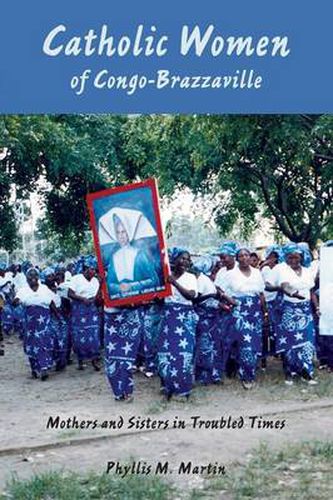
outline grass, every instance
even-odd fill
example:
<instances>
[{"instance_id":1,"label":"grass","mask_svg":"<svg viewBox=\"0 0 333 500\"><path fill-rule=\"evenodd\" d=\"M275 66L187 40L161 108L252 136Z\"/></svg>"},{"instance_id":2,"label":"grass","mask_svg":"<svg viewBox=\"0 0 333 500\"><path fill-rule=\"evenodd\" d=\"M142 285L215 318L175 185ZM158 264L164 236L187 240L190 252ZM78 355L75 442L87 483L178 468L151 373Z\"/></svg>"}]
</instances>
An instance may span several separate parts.
<instances>
[{"instance_id":1,"label":"grass","mask_svg":"<svg viewBox=\"0 0 333 500\"><path fill-rule=\"evenodd\" d=\"M72 473L49 472L34 476L31 480L23 481L14 479L8 484L3 499L20 500L158 500L185 499L190 500L213 499L236 500L263 499L278 500L331 500L333 496L333 442L312 441L295 445L288 445L279 450L272 450L263 444L248 455L244 464L236 462L227 466L227 475L220 478L205 478L203 489L196 489L176 488L156 477L128 476L125 480L111 475L93 473L83 476Z\"/></svg>"},{"instance_id":2,"label":"grass","mask_svg":"<svg viewBox=\"0 0 333 500\"><path fill-rule=\"evenodd\" d=\"M47 472L36 476L27 481L13 479L7 486L6 492L0 498L16 500L116 500L168 500L174 498L173 494L175 490L171 485L164 482L157 478L146 478L138 476L130 476L125 479L118 478L107 474L91 474L84 476L72 473Z\"/></svg>"},{"instance_id":3,"label":"grass","mask_svg":"<svg viewBox=\"0 0 333 500\"><path fill-rule=\"evenodd\" d=\"M230 465L228 475L220 479L207 479L205 487L202 491L194 490L191 495L191 500L196 500L200 498L222 498L236 500L261 499L280 500L329 500L333 498L333 442L319 442L315 441L296 445L290 445L278 451L270 450L265 444L251 453L245 465L237 464Z\"/></svg>"}]
</instances>

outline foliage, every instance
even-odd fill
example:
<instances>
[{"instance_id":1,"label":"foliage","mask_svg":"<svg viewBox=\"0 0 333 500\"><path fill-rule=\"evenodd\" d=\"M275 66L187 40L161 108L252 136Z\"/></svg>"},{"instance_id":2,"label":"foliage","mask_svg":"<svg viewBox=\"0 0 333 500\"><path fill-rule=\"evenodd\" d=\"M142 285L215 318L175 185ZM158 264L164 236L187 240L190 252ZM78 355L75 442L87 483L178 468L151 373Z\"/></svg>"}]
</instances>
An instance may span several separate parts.
<instances>
[{"instance_id":1,"label":"foliage","mask_svg":"<svg viewBox=\"0 0 333 500\"><path fill-rule=\"evenodd\" d=\"M313 247L319 238L327 239L333 236L332 198L333 194L333 117L312 115L197 116L159 115L126 117L105 115L58 115L54 116L0 116L0 148L8 147L8 154L0 162L0 246L10 250L16 245L16 229L11 191L14 184L17 199L23 199L36 188L38 180L43 179L43 183L38 188L44 200L46 211L44 227L47 234L61 234L63 243L75 239L79 245L84 240L88 220L85 199L87 193L108 187L153 176L158 179L162 195L171 196L179 189L188 188L194 193L202 194L209 193L215 202L212 216L223 234L229 233L236 224L247 238L259 223L258 212L274 222L277 231L292 241L307 241Z\"/></svg>"},{"instance_id":2,"label":"foliage","mask_svg":"<svg viewBox=\"0 0 333 500\"><path fill-rule=\"evenodd\" d=\"M162 192L169 194L176 188L188 186L195 192L223 192L227 194L215 208L214 216L222 232L227 233L240 220L244 231L252 232L258 222L255 216L261 206L265 215L272 218L277 228L287 238L295 242L306 241L313 247L320 235L327 237L333 234L332 202L333 198L333 116L279 116L161 116L141 117L130 124L126 129L126 149L128 161L135 165L142 176L154 173L160 180Z\"/></svg>"},{"instance_id":3,"label":"foliage","mask_svg":"<svg viewBox=\"0 0 333 500\"><path fill-rule=\"evenodd\" d=\"M173 488L169 485L157 478L149 478L137 476L130 476L125 479L110 475L104 474L93 474L82 476L72 473L49 472L38 475L27 481L14 480L8 484L6 498L10 498L14 500L40 500L44 499L55 500L107 500L111 499L118 500L167 500L173 498Z\"/></svg>"},{"instance_id":4,"label":"foliage","mask_svg":"<svg viewBox=\"0 0 333 500\"><path fill-rule=\"evenodd\" d=\"M230 467L231 472L222 479L211 479L204 490L193 492L192 498L212 498L223 497L239 500L254 498L261 499L268 499L268 498L285 500L292 499L298 500L309 499L331 499L333 492L333 482L332 478L333 464L333 442L312 441L299 444L286 446L280 450L270 449L265 443L251 453L246 464L242 465L238 463Z\"/></svg>"}]
</instances>

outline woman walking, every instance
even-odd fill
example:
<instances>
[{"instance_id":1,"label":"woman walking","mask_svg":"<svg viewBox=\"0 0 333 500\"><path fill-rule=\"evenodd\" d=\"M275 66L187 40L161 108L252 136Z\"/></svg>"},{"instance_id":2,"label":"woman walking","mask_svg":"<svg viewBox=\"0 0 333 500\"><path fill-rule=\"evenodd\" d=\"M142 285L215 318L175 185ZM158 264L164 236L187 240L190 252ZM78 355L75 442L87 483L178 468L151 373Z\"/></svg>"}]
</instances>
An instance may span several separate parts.
<instances>
[{"instance_id":1,"label":"woman walking","mask_svg":"<svg viewBox=\"0 0 333 500\"><path fill-rule=\"evenodd\" d=\"M189 397L192 388L194 367L195 336L197 320L197 316L193 307L193 301L197 295L197 280L195 276L188 272L191 264L190 255L187 250L180 248L173 248L170 253L171 274L168 279L172 286L172 296L166 298L162 313L158 343L158 370L165 396L169 399L174 395L182 397Z\"/></svg>"},{"instance_id":2,"label":"woman walking","mask_svg":"<svg viewBox=\"0 0 333 500\"><path fill-rule=\"evenodd\" d=\"M101 370L98 363L100 354L100 340L99 329L100 325L98 309L96 305L96 298L100 288L100 284L96 276L96 270L97 264L95 258L89 256L84 258L83 263L83 272L73 276L69 284L68 296L72 301L72 324L73 348L78 360L78 369L84 370L83 360L91 360L92 365L96 371Z\"/></svg>"},{"instance_id":3,"label":"woman walking","mask_svg":"<svg viewBox=\"0 0 333 500\"><path fill-rule=\"evenodd\" d=\"M245 389L251 389L254 384L258 357L262 355L263 318L266 313L266 307L263 293L265 287L263 279L259 270L252 267L250 263L250 251L246 248L241 248L237 253L237 257L238 265L227 275L226 284L228 292L238 303L232 312L233 316L235 335L237 339L238 351L239 376Z\"/></svg>"},{"instance_id":4,"label":"woman walking","mask_svg":"<svg viewBox=\"0 0 333 500\"><path fill-rule=\"evenodd\" d=\"M55 315L57 312L53 299L53 293L49 290L47 286L39 282L39 272L35 269L31 268L27 273L27 286L20 288L17 293L14 304L22 304L25 308L25 314L26 318L23 342L24 346L24 350L28 357L30 363L32 376L34 378L39 378L44 382L48 377L48 370L52 368L54 361L54 335L50 327L51 309Z\"/></svg>"},{"instance_id":5,"label":"woman walking","mask_svg":"<svg viewBox=\"0 0 333 500\"><path fill-rule=\"evenodd\" d=\"M314 379L314 374L313 359L315 351L314 345L315 341L315 334L314 321L311 302L313 302L316 311L319 311L317 298L313 291L315 285L311 269L303 266L302 262L303 250L296 244L292 243L287 245L284 250L287 265L280 268L278 278L279 284L284 293L284 298L282 306L282 315L278 330L276 346L276 352L283 354L283 366L286 378L285 383L289 385L293 385L293 380L296 375L300 375L305 381L312 385L317 383Z\"/></svg>"}]
</instances>

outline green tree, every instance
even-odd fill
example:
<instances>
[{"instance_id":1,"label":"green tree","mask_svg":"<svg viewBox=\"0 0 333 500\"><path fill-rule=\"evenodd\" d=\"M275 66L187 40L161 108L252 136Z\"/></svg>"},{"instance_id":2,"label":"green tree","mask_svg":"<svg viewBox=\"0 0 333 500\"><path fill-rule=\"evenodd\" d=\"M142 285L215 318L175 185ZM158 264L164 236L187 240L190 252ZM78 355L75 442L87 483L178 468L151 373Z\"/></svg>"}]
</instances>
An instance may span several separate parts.
<instances>
[{"instance_id":1,"label":"green tree","mask_svg":"<svg viewBox=\"0 0 333 500\"><path fill-rule=\"evenodd\" d=\"M69 246L74 238L79 246L84 239L88 220L85 199L86 194L100 189L154 176L158 179L162 195L171 196L180 188L188 187L195 193L210 193L215 202L213 216L223 234L228 234L235 225L240 225L244 236L248 236L258 224L258 211L274 221L277 231L293 241L307 241L312 247L320 237L327 238L333 235L332 201L333 195L333 117L312 115L196 116L161 115L125 117L105 115L60 115L56 116L0 116L0 150L7 147L7 154L0 159L0 246L10 250L16 245L16 231L13 205L11 197L14 185L17 199L24 198L35 189L38 181L42 176L45 184L38 188L45 204L46 214L43 227L46 235L61 234L61 244Z\"/></svg>"},{"instance_id":2,"label":"green tree","mask_svg":"<svg viewBox=\"0 0 333 500\"><path fill-rule=\"evenodd\" d=\"M243 224L243 233L251 232L257 223L255 216L260 208L264 215L274 220L276 229L289 239L296 242L307 241L312 248L320 237L331 237L333 229L332 209L333 189L333 116L281 115L252 116L161 116L141 117L127 125L125 132L126 139L125 148L128 163L143 176L154 174L159 178L162 192L168 194L176 188L188 186L195 192L225 193L214 210L214 216L222 232L228 232L236 222Z\"/></svg>"},{"instance_id":3,"label":"green tree","mask_svg":"<svg viewBox=\"0 0 333 500\"><path fill-rule=\"evenodd\" d=\"M45 204L46 215L43 227L45 232L49 237L51 232L61 234L64 246L69 245L73 238L79 243L83 241L87 223L87 212L85 198L87 193L126 181L124 177L118 157L121 126L126 118L103 115L98 116L84 115L61 115L57 116L0 116L0 148L6 148L8 152L6 156L0 160L0 220L3 230L0 237L0 246L12 251L16 241L16 228L13 207L10 203L10 195L14 186L17 199L22 199L37 188ZM37 187L37 182L42 177L44 182Z\"/></svg>"}]
</instances>

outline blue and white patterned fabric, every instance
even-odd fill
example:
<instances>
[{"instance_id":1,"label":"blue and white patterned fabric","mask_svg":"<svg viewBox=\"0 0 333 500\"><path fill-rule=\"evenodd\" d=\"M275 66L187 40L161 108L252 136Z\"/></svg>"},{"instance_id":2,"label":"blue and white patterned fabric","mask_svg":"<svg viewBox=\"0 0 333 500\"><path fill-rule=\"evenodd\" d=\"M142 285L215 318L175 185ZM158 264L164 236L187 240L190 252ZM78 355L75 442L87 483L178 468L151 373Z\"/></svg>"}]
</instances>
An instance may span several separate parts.
<instances>
[{"instance_id":1,"label":"blue and white patterned fabric","mask_svg":"<svg viewBox=\"0 0 333 500\"><path fill-rule=\"evenodd\" d=\"M9 335L13 332L15 327L14 308L11 303L7 300L6 299L2 312L2 329L4 334Z\"/></svg>"},{"instance_id":2,"label":"blue and white patterned fabric","mask_svg":"<svg viewBox=\"0 0 333 500\"><path fill-rule=\"evenodd\" d=\"M190 394L192 387L194 371L194 361L195 339L196 326L198 317L192 306L183 304L173 303L164 304L162 315L158 343L158 372L161 379L163 389L167 398L174 394L185 396Z\"/></svg>"},{"instance_id":3,"label":"blue and white patterned fabric","mask_svg":"<svg viewBox=\"0 0 333 500\"><path fill-rule=\"evenodd\" d=\"M203 255L198 258L193 264L192 268L194 272L202 273L206 275L208 275L212 270L214 266L218 261L219 259L215 257L208 255Z\"/></svg>"},{"instance_id":4,"label":"blue and white patterned fabric","mask_svg":"<svg viewBox=\"0 0 333 500\"><path fill-rule=\"evenodd\" d=\"M233 241L225 241L218 250L217 253L221 255L223 255L236 256L239 250L239 246L237 242Z\"/></svg>"},{"instance_id":5,"label":"blue and white patterned fabric","mask_svg":"<svg viewBox=\"0 0 333 500\"><path fill-rule=\"evenodd\" d=\"M255 377L257 361L258 356L262 356L263 319L260 296L243 296L237 298L239 305L234 309L233 313L235 333L235 337L238 337L239 353L239 374L242 381L253 381Z\"/></svg>"},{"instance_id":6,"label":"blue and white patterned fabric","mask_svg":"<svg viewBox=\"0 0 333 500\"><path fill-rule=\"evenodd\" d=\"M269 349L267 353L264 353L269 356L276 354L276 346L277 328L281 318L281 303L280 296L277 296L274 300L266 302L268 312L269 322Z\"/></svg>"},{"instance_id":7,"label":"blue and white patterned fabric","mask_svg":"<svg viewBox=\"0 0 333 500\"><path fill-rule=\"evenodd\" d=\"M223 372L222 336L223 334L221 318L218 310L206 307L203 305L195 308L199 318L196 331L195 369L195 379L205 385L213 383L217 383L222 380Z\"/></svg>"},{"instance_id":8,"label":"blue and white patterned fabric","mask_svg":"<svg viewBox=\"0 0 333 500\"><path fill-rule=\"evenodd\" d=\"M67 357L69 342L69 324L67 319L59 312L60 318L51 315L50 325L50 329L54 338L54 356L55 362L58 368L65 368L67 361Z\"/></svg>"},{"instance_id":9,"label":"blue and white patterned fabric","mask_svg":"<svg viewBox=\"0 0 333 500\"><path fill-rule=\"evenodd\" d=\"M99 318L98 310L95 304L85 304L82 302L72 300L72 311L71 326L73 349L76 354L79 361L86 360L92 360L98 358L100 353Z\"/></svg>"},{"instance_id":10,"label":"blue and white patterned fabric","mask_svg":"<svg viewBox=\"0 0 333 500\"><path fill-rule=\"evenodd\" d=\"M138 309L123 309L117 312L105 312L104 332L105 360L105 367L106 375L117 401L132 395L134 389L133 370L133 365L135 364L140 343L142 323Z\"/></svg>"},{"instance_id":11,"label":"blue and white patterned fabric","mask_svg":"<svg viewBox=\"0 0 333 500\"><path fill-rule=\"evenodd\" d=\"M26 306L26 320L24 336L24 350L28 357L31 366L31 370L38 374L42 371L50 369L53 365L54 338L50 330L50 312L49 308L38 306Z\"/></svg>"},{"instance_id":12,"label":"blue and white patterned fabric","mask_svg":"<svg viewBox=\"0 0 333 500\"><path fill-rule=\"evenodd\" d=\"M302 242L298 244L299 247L302 251L302 265L307 268L311 266L311 263L313 259L309 246L306 242Z\"/></svg>"},{"instance_id":13,"label":"blue and white patterned fabric","mask_svg":"<svg viewBox=\"0 0 333 500\"><path fill-rule=\"evenodd\" d=\"M157 373L157 342L160 329L161 314L163 305L157 304L150 304L142 306L139 308L142 325L142 332L139 352L140 356L144 363L146 370L153 373Z\"/></svg>"},{"instance_id":14,"label":"blue and white patterned fabric","mask_svg":"<svg viewBox=\"0 0 333 500\"><path fill-rule=\"evenodd\" d=\"M280 263L284 261L284 257L282 249L282 247L278 245L271 245L265 249L265 259L266 259L273 253L275 253L277 255L278 259L278 263Z\"/></svg>"},{"instance_id":15,"label":"blue and white patterned fabric","mask_svg":"<svg viewBox=\"0 0 333 500\"><path fill-rule=\"evenodd\" d=\"M304 369L311 377L313 374L313 363L315 336L314 322L311 307L310 301L306 301L295 303L284 301L282 308L282 315L278 330L278 334L276 342L276 353L284 353L284 368L287 375L292 373L301 374Z\"/></svg>"},{"instance_id":16,"label":"blue and white patterned fabric","mask_svg":"<svg viewBox=\"0 0 333 500\"><path fill-rule=\"evenodd\" d=\"M180 247L174 247L170 249L169 248L168 253L169 259L171 264L172 264L176 261L178 257L185 253L189 253L187 249Z\"/></svg>"}]
</instances>

